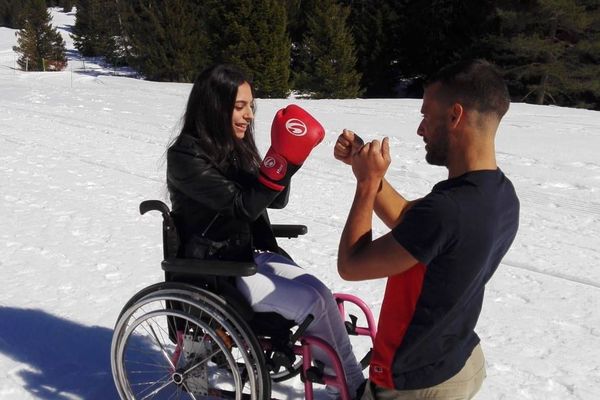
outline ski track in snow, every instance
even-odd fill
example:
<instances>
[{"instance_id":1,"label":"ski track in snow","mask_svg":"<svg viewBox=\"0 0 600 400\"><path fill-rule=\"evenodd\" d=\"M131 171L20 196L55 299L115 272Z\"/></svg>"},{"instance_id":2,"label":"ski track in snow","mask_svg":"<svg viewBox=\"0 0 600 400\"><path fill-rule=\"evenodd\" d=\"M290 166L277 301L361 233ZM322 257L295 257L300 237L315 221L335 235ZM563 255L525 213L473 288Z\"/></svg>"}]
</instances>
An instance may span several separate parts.
<instances>
[{"instance_id":1,"label":"ski track in snow","mask_svg":"<svg viewBox=\"0 0 600 400\"><path fill-rule=\"evenodd\" d=\"M151 198L166 200L164 152L177 127L191 85L149 82L110 76L97 65L92 75L73 73L24 73L12 70L12 60L1 58L0 81L0 181L4 190L0 196L0 266L5 276L0 304L0 399L116 399L108 361L111 330L122 305L139 289L163 279L159 264L161 257L160 215L138 215L139 201ZM600 144L600 112L513 104L498 135L498 163L514 183L521 201L521 225L517 238L488 287L478 330L487 359L488 376L477 399L594 400L600 398L600 268L600 165L597 155ZM402 193L413 199L425 195L436 182L445 178L444 170L426 165L422 142L415 132L419 119L420 100L258 100L257 143L262 153L268 148L270 119L277 109L295 101L321 120L328 134L295 177L288 208L271 212L273 223L306 223L309 235L281 243L299 264L322 279L333 291L354 293L366 300L378 317L385 281L345 282L335 272L337 244L355 190L351 169L332 158L332 146L342 128L351 128L368 140L389 135L393 160L387 178ZM274 386L274 398L303 399L301 382L297 379ZM13 55L14 31L0 28L0 53ZM54 12L55 22L65 27L72 23L73 16ZM374 236L385 234L386 226L375 220ZM354 346L359 354L369 347L361 341ZM319 388L316 399L325 398Z\"/></svg>"}]
</instances>

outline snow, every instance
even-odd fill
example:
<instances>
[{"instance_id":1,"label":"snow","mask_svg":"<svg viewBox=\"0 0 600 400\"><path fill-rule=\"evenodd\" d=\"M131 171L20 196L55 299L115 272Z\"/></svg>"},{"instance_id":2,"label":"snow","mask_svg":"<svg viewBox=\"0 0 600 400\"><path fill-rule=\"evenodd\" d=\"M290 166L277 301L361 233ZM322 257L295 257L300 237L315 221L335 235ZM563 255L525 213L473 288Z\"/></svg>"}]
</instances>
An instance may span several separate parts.
<instances>
[{"instance_id":1,"label":"snow","mask_svg":"<svg viewBox=\"0 0 600 400\"><path fill-rule=\"evenodd\" d=\"M94 73L77 71L72 64L81 62L69 41L71 67L65 72L44 73L15 71L15 30L0 27L0 267L4 275L0 292L0 400L27 399L117 399L110 372L109 351L112 329L120 309L136 291L162 279L160 217L153 213L140 217L137 207L141 200L166 198L164 152L179 123L191 85L150 82L121 76L92 63ZM476 399L489 400L513 399L588 400L600 398L600 174L600 112L514 103L502 124L497 141L498 163L515 185L521 201L521 226L515 242L487 289L483 311L478 327L487 361L488 377ZM289 207L271 213L273 222L302 223L309 227L308 235L282 244L297 262L336 291L355 293L366 301L378 317L385 280L346 283L338 277L335 267L337 244L354 192L351 169L332 158L333 145L342 128L351 128L368 139L390 136L393 160L387 177L397 189L411 199L426 194L437 181L445 178L445 170L427 165L421 140L415 133L420 117L420 101L403 99L369 100L334 100L258 99L257 140L261 152L266 152L270 122L276 110L293 102L307 109L326 126L327 136L295 177ZM297 379L273 386L277 398L303 399L301 382ZM74 17L52 9L55 24L66 36ZM375 221L374 235L386 233L383 223ZM355 346L359 354L369 346L363 341Z\"/></svg>"}]
</instances>

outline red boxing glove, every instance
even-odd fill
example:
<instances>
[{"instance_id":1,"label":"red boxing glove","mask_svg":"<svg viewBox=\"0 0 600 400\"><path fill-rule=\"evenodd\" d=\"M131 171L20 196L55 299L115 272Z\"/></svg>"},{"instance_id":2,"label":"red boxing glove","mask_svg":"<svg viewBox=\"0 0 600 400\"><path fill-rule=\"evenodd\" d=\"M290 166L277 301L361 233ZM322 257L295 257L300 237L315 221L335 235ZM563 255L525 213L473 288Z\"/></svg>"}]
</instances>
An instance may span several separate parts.
<instances>
[{"instance_id":1,"label":"red boxing glove","mask_svg":"<svg viewBox=\"0 0 600 400\"><path fill-rule=\"evenodd\" d=\"M274 118L271 129L271 146L261 164L260 168L259 181L266 186L274 190L282 191L288 185L292 175L296 172L306 159L314 147L322 141L325 135L324 129L320 123L307 112L297 105L290 105L278 111Z\"/></svg>"}]
</instances>

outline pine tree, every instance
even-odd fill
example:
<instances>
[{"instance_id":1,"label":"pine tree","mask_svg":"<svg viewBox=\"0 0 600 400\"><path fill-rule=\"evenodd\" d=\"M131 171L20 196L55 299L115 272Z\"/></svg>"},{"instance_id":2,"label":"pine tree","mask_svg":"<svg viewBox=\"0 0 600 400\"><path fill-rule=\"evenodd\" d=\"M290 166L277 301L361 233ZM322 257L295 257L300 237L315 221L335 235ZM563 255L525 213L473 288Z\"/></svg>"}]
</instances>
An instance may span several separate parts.
<instances>
[{"instance_id":1,"label":"pine tree","mask_svg":"<svg viewBox=\"0 0 600 400\"><path fill-rule=\"evenodd\" d=\"M17 32L17 46L14 47L15 51L21 54L17 62L22 69L26 69L30 71L55 70L59 71L65 68L67 63L65 43L60 34L51 24L51 17L43 0L33 0L24 13L24 25L22 29Z\"/></svg>"},{"instance_id":2,"label":"pine tree","mask_svg":"<svg viewBox=\"0 0 600 400\"><path fill-rule=\"evenodd\" d=\"M118 0L78 0L76 12L76 19L72 35L75 46L82 55L86 57L104 57L106 61L114 65L123 65L125 62L125 48L121 25L118 18L120 9ZM64 2L66 7L69 5Z\"/></svg>"},{"instance_id":3,"label":"pine tree","mask_svg":"<svg viewBox=\"0 0 600 400\"><path fill-rule=\"evenodd\" d=\"M286 0L284 1L288 22L288 32L293 43L299 44L302 40L304 33L307 29L307 16L311 13L315 6L315 3L320 0Z\"/></svg>"},{"instance_id":4,"label":"pine tree","mask_svg":"<svg viewBox=\"0 0 600 400\"><path fill-rule=\"evenodd\" d=\"M572 52L572 58L578 60L579 66L576 77L579 81L583 83L583 88L577 95L575 106L593 109L600 110L600 79L597 78L600 76L600 3L596 0L582 0L580 3L585 9L586 14L590 19L589 25L583 34L581 40Z\"/></svg>"},{"instance_id":5,"label":"pine tree","mask_svg":"<svg viewBox=\"0 0 600 400\"><path fill-rule=\"evenodd\" d=\"M130 57L130 63L150 80L187 82L192 81L200 70L210 64L211 58L207 52L207 40L205 24L206 16L200 1L174 0L132 0L122 5L123 15L123 28Z\"/></svg>"},{"instance_id":6,"label":"pine tree","mask_svg":"<svg viewBox=\"0 0 600 400\"><path fill-rule=\"evenodd\" d=\"M295 86L293 81L300 71L300 51L303 38L307 28L307 16L311 13L315 6L315 2L320 0L285 0L285 4L288 24L288 31L291 41L290 63L291 75L291 86Z\"/></svg>"},{"instance_id":7,"label":"pine tree","mask_svg":"<svg viewBox=\"0 0 600 400\"><path fill-rule=\"evenodd\" d=\"M106 18L110 19L110 15L114 15L114 10L104 9L105 3L101 0L79 0L76 13L75 23L72 32L72 36L74 40L74 44L78 51L85 57L103 56L106 45L106 40L107 32L105 32L106 25L102 23Z\"/></svg>"},{"instance_id":8,"label":"pine tree","mask_svg":"<svg viewBox=\"0 0 600 400\"><path fill-rule=\"evenodd\" d=\"M216 1L211 7L210 25L211 45L215 62L224 62L236 65L253 77L253 83L258 97L286 97L289 92L290 64L290 49L291 45L287 30L287 19L285 7L279 0L235 0L226 2Z\"/></svg>"},{"instance_id":9,"label":"pine tree","mask_svg":"<svg viewBox=\"0 0 600 400\"><path fill-rule=\"evenodd\" d=\"M598 24L600 24L597 7L593 2L586 3L574 0L530 0L522 2L507 2L499 10L501 21L501 30L499 35L491 38L497 62L504 67L513 97L517 100L541 104L553 104L581 106L594 106L595 98L600 91L598 87L599 66ZM591 99L591 104L587 103L586 98Z\"/></svg>"},{"instance_id":10,"label":"pine tree","mask_svg":"<svg viewBox=\"0 0 600 400\"><path fill-rule=\"evenodd\" d=\"M15 29L19 29L23 27L22 20L23 12L30 0L0 0L0 26L3 26Z\"/></svg>"},{"instance_id":11,"label":"pine tree","mask_svg":"<svg viewBox=\"0 0 600 400\"><path fill-rule=\"evenodd\" d=\"M403 58L398 45L399 29L406 24L403 14L397 12L397 0L347 0L346 3L350 5L351 9L349 20L349 25L356 43L356 48L358 59L357 69L362 74L361 85L365 90L364 97L391 97L395 95L395 85L398 81L401 74L400 65L397 60Z\"/></svg>"},{"instance_id":12,"label":"pine tree","mask_svg":"<svg viewBox=\"0 0 600 400\"><path fill-rule=\"evenodd\" d=\"M501 0L480 0L476 2L469 0L422 0L418 1L402 0L396 2L396 11L403 19L395 36L399 66L403 77L408 78L420 77L425 78L447 65L462 59L479 56L479 40L486 33L496 28L495 3Z\"/></svg>"},{"instance_id":13,"label":"pine tree","mask_svg":"<svg viewBox=\"0 0 600 400\"><path fill-rule=\"evenodd\" d=\"M58 2L58 4L61 8L62 6L63 12L67 13L72 11L72 10L75 5L76 1L74 0L62 0Z\"/></svg>"},{"instance_id":14,"label":"pine tree","mask_svg":"<svg viewBox=\"0 0 600 400\"><path fill-rule=\"evenodd\" d=\"M298 89L314 98L357 98L361 93L359 84L361 76L355 69L357 59L352 35L346 24L350 12L349 8L338 3L334 0L322 0L315 3L307 19L307 29L300 47L298 64L300 69L296 82Z\"/></svg>"},{"instance_id":15,"label":"pine tree","mask_svg":"<svg viewBox=\"0 0 600 400\"><path fill-rule=\"evenodd\" d=\"M0 0L0 26L9 27L15 29L21 29L23 26L23 22L24 13L29 6L30 6L31 0ZM76 0L45 0L46 7L63 6L63 2L67 1L72 2Z\"/></svg>"}]
</instances>

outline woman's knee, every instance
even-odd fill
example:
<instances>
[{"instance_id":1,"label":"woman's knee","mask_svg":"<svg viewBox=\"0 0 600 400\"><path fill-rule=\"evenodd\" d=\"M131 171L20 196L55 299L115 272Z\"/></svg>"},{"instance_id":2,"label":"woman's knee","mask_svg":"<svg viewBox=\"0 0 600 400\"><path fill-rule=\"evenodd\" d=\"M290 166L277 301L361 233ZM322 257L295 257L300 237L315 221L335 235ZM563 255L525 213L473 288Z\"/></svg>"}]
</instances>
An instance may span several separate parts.
<instances>
[{"instance_id":1,"label":"woman's knee","mask_svg":"<svg viewBox=\"0 0 600 400\"><path fill-rule=\"evenodd\" d=\"M294 279L300 282L313 288L325 302L333 302L333 295L330 288L324 283L320 280L314 276L310 274L306 274Z\"/></svg>"}]
</instances>

